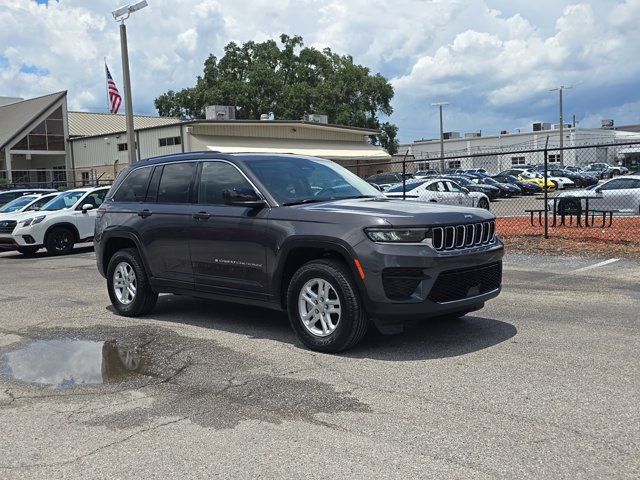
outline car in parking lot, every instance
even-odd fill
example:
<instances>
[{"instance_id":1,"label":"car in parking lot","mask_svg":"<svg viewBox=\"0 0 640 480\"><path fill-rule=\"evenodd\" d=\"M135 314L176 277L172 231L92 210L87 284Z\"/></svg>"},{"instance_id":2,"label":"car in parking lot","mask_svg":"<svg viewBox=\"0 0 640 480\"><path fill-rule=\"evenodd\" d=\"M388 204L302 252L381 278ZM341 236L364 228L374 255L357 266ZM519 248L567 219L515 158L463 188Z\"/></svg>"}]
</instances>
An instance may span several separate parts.
<instances>
[{"instance_id":1,"label":"car in parking lot","mask_svg":"<svg viewBox=\"0 0 640 480\"><path fill-rule=\"evenodd\" d=\"M574 212L581 212L586 206L586 200L574 197L590 197L589 209L608 210L621 213L640 214L640 175L630 175L622 177L617 177L609 180L597 186L593 186L587 189L569 192L563 192L558 195L557 208L560 213L569 211ZM552 204L548 207L552 209Z\"/></svg>"},{"instance_id":2,"label":"car in parking lot","mask_svg":"<svg viewBox=\"0 0 640 480\"><path fill-rule=\"evenodd\" d=\"M227 155L211 152L167 156L138 162L124 169L98 211L94 242L98 269L105 279L113 308L123 316L139 316L151 311L160 292L191 295L287 310L293 330L308 348L335 353L357 344L372 323L383 333L400 333L406 320L446 315L459 316L478 309L500 292L503 245L495 233L495 217L487 210L389 199L351 172L328 160L290 155L243 154Z\"/></svg>"},{"instance_id":3,"label":"car in parking lot","mask_svg":"<svg viewBox=\"0 0 640 480\"><path fill-rule=\"evenodd\" d=\"M30 194L19 197L6 204L0 208L0 219L5 218L15 213L29 211L36 211L58 195L60 194L56 191L55 193L39 194Z\"/></svg>"},{"instance_id":4,"label":"car in parking lot","mask_svg":"<svg viewBox=\"0 0 640 480\"><path fill-rule=\"evenodd\" d=\"M484 185L489 185L498 188L500 192L500 196L506 198L522 195L522 190L518 186L511 184L505 183L501 183L492 178L487 176L488 177L477 177L472 180L473 182Z\"/></svg>"},{"instance_id":5,"label":"car in parking lot","mask_svg":"<svg viewBox=\"0 0 640 480\"><path fill-rule=\"evenodd\" d=\"M32 194L39 194L55 192L57 190L51 189L44 189L37 188L33 189L20 189L4 190L0 190L0 207L22 196Z\"/></svg>"},{"instance_id":6,"label":"car in parking lot","mask_svg":"<svg viewBox=\"0 0 640 480\"><path fill-rule=\"evenodd\" d=\"M45 247L49 253L57 255L69 253L73 250L75 243L90 240L93 236L97 208L101 205L110 187L72 189L61 193L44 205L37 211L29 211L10 215L0 220L0 249L16 250L26 255L32 254Z\"/></svg>"},{"instance_id":7,"label":"car in parking lot","mask_svg":"<svg viewBox=\"0 0 640 480\"><path fill-rule=\"evenodd\" d=\"M497 200L500 195L500 189L494 186L477 183L473 182L471 177L463 175L453 175L449 176L444 176L440 178L452 180L462 187L463 187L472 192L479 192L485 194L492 201Z\"/></svg>"},{"instance_id":8,"label":"car in parking lot","mask_svg":"<svg viewBox=\"0 0 640 480\"><path fill-rule=\"evenodd\" d=\"M527 169L519 168L514 168L499 173L499 175L512 175L517 177L520 181L536 183L541 189L545 189L550 191L557 189L557 184L553 182L548 178L545 184L543 176L537 172L526 172Z\"/></svg>"},{"instance_id":9,"label":"car in parking lot","mask_svg":"<svg viewBox=\"0 0 640 480\"><path fill-rule=\"evenodd\" d=\"M519 187L524 195L532 195L537 193L542 192L542 188L537 184L533 182L528 182L519 180L518 176L510 175L504 175L500 174L493 177L491 177L495 180L500 183L507 184L511 184Z\"/></svg>"},{"instance_id":10,"label":"car in parking lot","mask_svg":"<svg viewBox=\"0 0 640 480\"><path fill-rule=\"evenodd\" d=\"M592 170L602 172L606 176L610 177L619 175L623 175L629 173L628 168L620 165L613 165L606 163L601 162L599 163L592 163L587 165L586 168L587 171Z\"/></svg>"},{"instance_id":11,"label":"car in parking lot","mask_svg":"<svg viewBox=\"0 0 640 480\"><path fill-rule=\"evenodd\" d=\"M478 192L472 192L461 186L454 181L444 178L430 178L428 179L414 179L406 182L406 185L399 184L386 191L385 195L390 198L402 198L421 202L436 203L480 208L490 210L490 199L486 194Z\"/></svg>"}]
</instances>

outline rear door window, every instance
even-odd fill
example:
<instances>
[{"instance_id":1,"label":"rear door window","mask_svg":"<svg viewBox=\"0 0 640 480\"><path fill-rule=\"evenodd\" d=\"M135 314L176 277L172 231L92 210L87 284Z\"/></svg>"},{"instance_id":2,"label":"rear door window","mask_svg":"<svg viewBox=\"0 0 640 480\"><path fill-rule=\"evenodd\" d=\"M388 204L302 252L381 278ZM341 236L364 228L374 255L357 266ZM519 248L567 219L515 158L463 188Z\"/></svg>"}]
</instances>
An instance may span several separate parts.
<instances>
[{"instance_id":1,"label":"rear door window","mask_svg":"<svg viewBox=\"0 0 640 480\"><path fill-rule=\"evenodd\" d=\"M157 203L164 203L172 204L180 203L190 203L191 184L195 173L195 163L191 162L183 162L165 165L161 177L157 195Z\"/></svg>"}]
</instances>

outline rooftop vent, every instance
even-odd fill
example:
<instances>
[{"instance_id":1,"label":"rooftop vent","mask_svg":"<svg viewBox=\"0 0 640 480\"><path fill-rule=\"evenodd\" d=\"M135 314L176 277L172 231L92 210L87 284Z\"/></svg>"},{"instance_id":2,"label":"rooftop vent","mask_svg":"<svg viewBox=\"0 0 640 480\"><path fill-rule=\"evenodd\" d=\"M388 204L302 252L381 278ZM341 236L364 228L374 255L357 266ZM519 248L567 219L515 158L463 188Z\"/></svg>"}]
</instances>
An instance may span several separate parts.
<instances>
[{"instance_id":1,"label":"rooftop vent","mask_svg":"<svg viewBox=\"0 0 640 480\"><path fill-rule=\"evenodd\" d=\"M469 132L464 134L464 138L476 138L481 137L481 133L479 132Z\"/></svg>"},{"instance_id":2,"label":"rooftop vent","mask_svg":"<svg viewBox=\"0 0 640 480\"><path fill-rule=\"evenodd\" d=\"M327 115L315 114L305 114L303 120L306 122L316 123L323 124L328 124L328 117Z\"/></svg>"},{"instance_id":3,"label":"rooftop vent","mask_svg":"<svg viewBox=\"0 0 640 480\"><path fill-rule=\"evenodd\" d=\"M601 125L603 129L610 129L614 127L614 120L612 119L604 119L601 121Z\"/></svg>"},{"instance_id":4,"label":"rooftop vent","mask_svg":"<svg viewBox=\"0 0 640 480\"><path fill-rule=\"evenodd\" d=\"M446 140L453 139L457 139L461 138L460 132L444 132L443 134L443 138Z\"/></svg>"},{"instance_id":5,"label":"rooftop vent","mask_svg":"<svg viewBox=\"0 0 640 480\"><path fill-rule=\"evenodd\" d=\"M208 120L236 120L236 108L233 106L228 106L214 105L212 106L207 106L205 112L205 118Z\"/></svg>"},{"instance_id":6,"label":"rooftop vent","mask_svg":"<svg viewBox=\"0 0 640 480\"><path fill-rule=\"evenodd\" d=\"M551 124L549 123L537 122L532 124L532 131L537 132L535 131L540 131L551 130Z\"/></svg>"}]
</instances>

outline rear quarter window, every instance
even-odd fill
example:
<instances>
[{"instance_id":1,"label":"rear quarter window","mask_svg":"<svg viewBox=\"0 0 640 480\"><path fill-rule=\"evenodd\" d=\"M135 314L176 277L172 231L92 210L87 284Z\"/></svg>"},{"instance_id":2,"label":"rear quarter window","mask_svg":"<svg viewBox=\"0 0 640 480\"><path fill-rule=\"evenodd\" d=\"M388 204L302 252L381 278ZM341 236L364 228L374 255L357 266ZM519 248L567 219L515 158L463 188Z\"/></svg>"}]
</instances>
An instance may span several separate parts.
<instances>
[{"instance_id":1,"label":"rear quarter window","mask_svg":"<svg viewBox=\"0 0 640 480\"><path fill-rule=\"evenodd\" d=\"M133 170L124 180L113 196L112 200L116 202L143 202L145 199L152 169L150 166Z\"/></svg>"}]
</instances>

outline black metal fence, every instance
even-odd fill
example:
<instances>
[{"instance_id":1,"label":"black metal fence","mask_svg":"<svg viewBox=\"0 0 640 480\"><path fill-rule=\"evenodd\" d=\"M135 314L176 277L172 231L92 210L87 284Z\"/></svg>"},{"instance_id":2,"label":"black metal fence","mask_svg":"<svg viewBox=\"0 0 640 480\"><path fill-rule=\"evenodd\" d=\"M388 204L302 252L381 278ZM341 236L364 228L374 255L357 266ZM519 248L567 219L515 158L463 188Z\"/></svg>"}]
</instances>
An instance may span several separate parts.
<instances>
[{"instance_id":1,"label":"black metal fence","mask_svg":"<svg viewBox=\"0 0 640 480\"><path fill-rule=\"evenodd\" d=\"M61 190L86 186L102 186L109 185L113 182L114 174L112 173L98 172L93 169L88 168L84 169L73 169L58 168L54 169L41 169L19 170L8 171L4 170L0 170L0 191L10 189L33 188L43 188Z\"/></svg>"},{"instance_id":2,"label":"black metal fence","mask_svg":"<svg viewBox=\"0 0 640 480\"><path fill-rule=\"evenodd\" d=\"M510 149L488 149L441 157L438 152L430 153L407 152L402 159L378 163L365 163L345 165L351 170L375 185L388 196L412 201L472 206L490 209L498 218L499 232L506 236L535 235L640 245L640 142L617 142L576 146Z\"/></svg>"}]
</instances>

